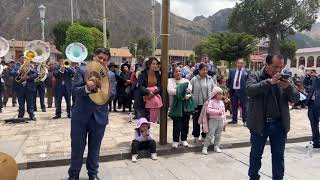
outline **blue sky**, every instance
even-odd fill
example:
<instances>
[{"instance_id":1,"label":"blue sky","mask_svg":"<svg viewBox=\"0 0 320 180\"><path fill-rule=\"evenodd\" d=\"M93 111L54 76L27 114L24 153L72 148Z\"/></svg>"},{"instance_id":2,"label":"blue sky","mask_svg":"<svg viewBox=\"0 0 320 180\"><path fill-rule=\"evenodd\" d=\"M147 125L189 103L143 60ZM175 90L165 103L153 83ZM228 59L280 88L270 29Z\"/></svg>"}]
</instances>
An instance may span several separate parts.
<instances>
[{"instance_id":1,"label":"blue sky","mask_svg":"<svg viewBox=\"0 0 320 180\"><path fill-rule=\"evenodd\" d=\"M233 8L237 0L171 0L171 12L175 13L175 14L191 20L195 17L201 15L208 16L212 15L218 11L225 8ZM160 2L163 0L158 0L156 1Z\"/></svg>"}]
</instances>

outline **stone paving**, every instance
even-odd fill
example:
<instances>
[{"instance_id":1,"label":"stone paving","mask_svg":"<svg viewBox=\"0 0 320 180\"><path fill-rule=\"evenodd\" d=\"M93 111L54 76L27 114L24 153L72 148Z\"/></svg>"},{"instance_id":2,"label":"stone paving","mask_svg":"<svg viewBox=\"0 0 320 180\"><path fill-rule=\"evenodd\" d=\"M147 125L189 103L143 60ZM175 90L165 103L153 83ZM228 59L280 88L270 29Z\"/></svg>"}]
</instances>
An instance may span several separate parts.
<instances>
[{"instance_id":1,"label":"stone paving","mask_svg":"<svg viewBox=\"0 0 320 180\"><path fill-rule=\"evenodd\" d=\"M36 112L35 114L38 120L23 124L5 124L3 120L13 118L17 113L17 107L13 108L9 103L9 106L3 109L4 113L0 114L0 151L8 153L16 159L17 163L22 163L38 161L65 159L69 159L71 150L70 139L70 119L66 119L66 114L62 114L63 118L58 120L53 120L55 108L47 109L47 113L41 112ZM134 134L133 130L135 125L135 119L132 123L128 123L129 113L117 113L111 112L109 126L108 124L102 144L101 151L102 156L113 154L129 152L132 139ZM306 110L292 110L291 115L292 119L291 130L289 134L289 138L293 138L310 136L311 132ZM248 142L249 138L249 133L248 129L242 126L242 121L236 125L230 126L227 127L227 131L223 133L222 145L223 144L242 142ZM152 134L157 142L159 139L159 124L152 124ZM168 143L172 143L172 121L168 120ZM190 120L189 140L193 139L191 136L192 128L192 120ZM192 142L190 141L190 146L193 146ZM65 108L63 105L63 112Z\"/></svg>"},{"instance_id":2,"label":"stone paving","mask_svg":"<svg viewBox=\"0 0 320 180\"><path fill-rule=\"evenodd\" d=\"M128 160L116 161L104 163L100 163L99 171L99 175L102 180L190 180L206 180L211 179L222 180L245 180L249 179L247 175L249 160L249 148L235 148L233 149L223 150L223 153L219 154L211 152L207 156L200 154L200 152L166 156L160 157L156 162L149 159L138 159L138 163L133 163ZM307 152L305 147L306 143L298 143L296 144L287 144L285 155L285 175L284 179L289 180L312 180L319 179L320 175L320 162L320 150L313 150L313 157L307 157ZM19 170L18 180L67 180L68 176L68 166L61 166L61 167L24 170ZM271 155L269 146L266 146L263 157L262 166L260 173L262 180L270 180L272 176ZM87 178L85 165L83 165L82 170L80 174L81 180L86 180Z\"/></svg>"}]
</instances>

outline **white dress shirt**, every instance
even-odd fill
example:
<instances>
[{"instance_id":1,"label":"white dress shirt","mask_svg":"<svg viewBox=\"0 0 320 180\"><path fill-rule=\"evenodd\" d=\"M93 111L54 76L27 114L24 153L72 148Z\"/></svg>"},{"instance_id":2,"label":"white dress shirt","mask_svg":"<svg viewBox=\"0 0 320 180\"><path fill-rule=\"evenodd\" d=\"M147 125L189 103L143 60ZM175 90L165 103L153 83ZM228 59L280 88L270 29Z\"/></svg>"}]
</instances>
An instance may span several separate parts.
<instances>
[{"instance_id":1,"label":"white dress shirt","mask_svg":"<svg viewBox=\"0 0 320 180\"><path fill-rule=\"evenodd\" d=\"M243 73L242 67L239 72L239 69L236 69L235 76L233 84L233 89L239 90L241 87L241 81L242 71ZM238 76L241 76L239 78L239 82L238 87L236 83L237 81Z\"/></svg>"}]
</instances>

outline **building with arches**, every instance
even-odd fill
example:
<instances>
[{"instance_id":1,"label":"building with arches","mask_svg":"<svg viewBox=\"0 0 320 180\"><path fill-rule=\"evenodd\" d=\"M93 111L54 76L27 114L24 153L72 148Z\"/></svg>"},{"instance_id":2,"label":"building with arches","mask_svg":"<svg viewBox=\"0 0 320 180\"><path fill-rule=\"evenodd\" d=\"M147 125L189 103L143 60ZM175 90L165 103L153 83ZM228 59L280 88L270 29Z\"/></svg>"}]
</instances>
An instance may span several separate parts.
<instances>
[{"instance_id":1,"label":"building with arches","mask_svg":"<svg viewBox=\"0 0 320 180\"><path fill-rule=\"evenodd\" d=\"M292 71L294 73L295 73L299 74L304 73L305 70L312 69L316 69L319 73L320 71L320 47L316 47L314 48L308 48L298 49L296 53L296 57L292 60L288 60L287 65Z\"/></svg>"}]
</instances>

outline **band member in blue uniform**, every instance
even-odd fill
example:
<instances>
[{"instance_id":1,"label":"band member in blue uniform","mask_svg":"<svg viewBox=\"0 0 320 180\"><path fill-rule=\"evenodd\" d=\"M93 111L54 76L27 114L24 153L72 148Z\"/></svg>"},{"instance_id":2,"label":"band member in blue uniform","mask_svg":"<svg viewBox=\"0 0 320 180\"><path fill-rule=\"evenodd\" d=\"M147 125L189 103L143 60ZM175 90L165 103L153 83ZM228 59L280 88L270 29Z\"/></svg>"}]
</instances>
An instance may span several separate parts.
<instances>
[{"instance_id":1,"label":"band member in blue uniform","mask_svg":"<svg viewBox=\"0 0 320 180\"><path fill-rule=\"evenodd\" d=\"M103 105L97 105L90 99L88 95L91 90L95 89L95 85L94 81L89 80L85 83L84 77L85 69L81 69L81 70L77 72L72 83L72 92L75 97L75 103L72 108L71 129L71 165L68 172L69 174L69 180L78 180L83 161L83 155L85 148L86 144L86 140L88 137L88 154L86 163L87 171L88 169L89 180L101 180L98 176L99 159L99 155L101 143L104 135L106 126L108 123L108 113L109 113L107 103ZM98 62L106 66L111 56L109 50L103 48L99 48L95 50L93 60ZM114 96L116 91L115 88L115 81L110 81L111 90L110 94L112 99Z\"/></svg>"},{"instance_id":2,"label":"band member in blue uniform","mask_svg":"<svg viewBox=\"0 0 320 180\"><path fill-rule=\"evenodd\" d=\"M56 113L53 119L57 119L61 118L62 109L61 111L62 96L65 99L67 108L67 117L71 119L71 96L72 80L74 76L74 72L71 68L67 67L64 66L64 61L63 59L59 59L59 64L56 68L54 72L54 76L56 80L55 92L56 108Z\"/></svg>"},{"instance_id":3,"label":"band member in blue uniform","mask_svg":"<svg viewBox=\"0 0 320 180\"><path fill-rule=\"evenodd\" d=\"M46 112L45 99L45 82L43 81L36 81L35 83L36 89L34 97L34 104L33 102L34 106L34 111L37 111L37 104L36 100L38 94L40 99L40 104L42 111L42 112ZM40 73L40 64L37 64L36 68L35 69L38 75L40 75L41 71Z\"/></svg>"},{"instance_id":4,"label":"band member in blue uniform","mask_svg":"<svg viewBox=\"0 0 320 180\"><path fill-rule=\"evenodd\" d=\"M30 69L29 73L24 75L22 78L21 82L17 83L15 88L18 99L19 107L19 111L18 118L23 118L25 113L25 101L27 105L27 111L29 115L30 119L35 121L36 119L34 115L34 110L33 97L35 93L36 87L35 89L35 84L34 80L37 76L37 72L35 71L31 65L29 65L29 69ZM16 77L21 73L20 70L21 66L22 66L26 59L24 56L21 56L18 61L13 67L10 73L11 76Z\"/></svg>"}]
</instances>

